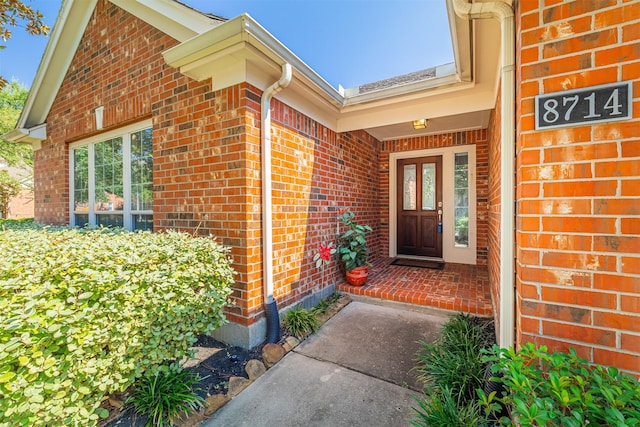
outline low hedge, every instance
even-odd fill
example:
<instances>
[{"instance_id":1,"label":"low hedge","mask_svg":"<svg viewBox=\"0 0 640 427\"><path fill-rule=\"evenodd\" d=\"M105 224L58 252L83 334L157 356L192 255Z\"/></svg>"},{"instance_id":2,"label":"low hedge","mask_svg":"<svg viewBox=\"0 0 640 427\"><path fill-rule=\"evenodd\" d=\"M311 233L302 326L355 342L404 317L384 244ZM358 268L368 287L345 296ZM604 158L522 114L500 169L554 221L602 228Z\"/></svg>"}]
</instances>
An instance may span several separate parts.
<instances>
[{"instance_id":1,"label":"low hedge","mask_svg":"<svg viewBox=\"0 0 640 427\"><path fill-rule=\"evenodd\" d=\"M70 229L40 230L32 229L10 230L0 231L0 426L92 425L108 414L98 406L107 394L126 389L145 372L158 371L166 360L182 358L201 333L208 333L226 323L223 311L234 277L227 250L210 239L192 237L182 233L137 233Z\"/></svg>"}]
</instances>

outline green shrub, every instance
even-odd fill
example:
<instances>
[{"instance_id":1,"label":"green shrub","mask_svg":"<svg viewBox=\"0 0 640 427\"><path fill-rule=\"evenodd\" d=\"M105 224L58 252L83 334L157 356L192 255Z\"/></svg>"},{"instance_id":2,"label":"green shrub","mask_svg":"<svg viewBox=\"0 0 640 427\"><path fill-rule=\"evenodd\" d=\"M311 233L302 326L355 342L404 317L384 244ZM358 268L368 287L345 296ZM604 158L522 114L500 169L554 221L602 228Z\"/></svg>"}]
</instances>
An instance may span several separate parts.
<instances>
[{"instance_id":1,"label":"green shrub","mask_svg":"<svg viewBox=\"0 0 640 427\"><path fill-rule=\"evenodd\" d=\"M140 414L149 416L145 427L155 426L160 427L173 425L174 420L182 413L200 409L204 403L204 398L197 393L200 389L195 387L201 380L200 376L192 371L185 370L177 364L172 364L168 369L146 375L138 381L132 393L126 403L130 405Z\"/></svg>"},{"instance_id":2,"label":"green shrub","mask_svg":"<svg viewBox=\"0 0 640 427\"><path fill-rule=\"evenodd\" d=\"M327 313L328 308L339 300L340 296L340 292L336 292L327 298L322 300L317 304L313 307L312 312L316 315L322 315Z\"/></svg>"},{"instance_id":3,"label":"green shrub","mask_svg":"<svg viewBox=\"0 0 640 427\"><path fill-rule=\"evenodd\" d=\"M416 367L420 378L424 383L426 388L447 388L456 396L460 396L460 401L465 402L475 399L476 394L475 390L481 386L484 380L485 364L481 360L481 349L490 348L495 342L493 331L492 322L462 313L457 313L443 326L441 337L431 343L421 342L421 348L418 353Z\"/></svg>"},{"instance_id":4,"label":"green shrub","mask_svg":"<svg viewBox=\"0 0 640 427\"><path fill-rule=\"evenodd\" d=\"M445 386L440 389L430 389L424 399L415 399L420 408L414 408L415 418L411 420L411 424L416 427L470 427L486 425L485 418L481 413L480 405L476 401L460 402L459 400L460 396L455 394L452 390Z\"/></svg>"},{"instance_id":5,"label":"green shrub","mask_svg":"<svg viewBox=\"0 0 640 427\"><path fill-rule=\"evenodd\" d=\"M531 343L527 343L516 353L512 348L504 349L495 346L483 360L493 362L492 372L501 374L493 380L505 385L506 395L496 398L511 410L511 418L503 417L502 424L511 424L511 420L516 418L521 426L565 426L569 427L589 425L606 426L632 426L640 424L640 383L635 378L621 373L614 367L590 366L587 361L578 357L574 349L568 353L548 353L546 347L537 348Z\"/></svg>"},{"instance_id":6,"label":"green shrub","mask_svg":"<svg viewBox=\"0 0 640 427\"><path fill-rule=\"evenodd\" d=\"M156 373L168 359L180 359L201 333L208 333L226 323L223 311L234 278L226 250L210 239L194 238L182 233L135 233L92 230L58 229L54 231L38 230L0 230L0 400L0 426L91 425L106 412L97 408L105 395L126 389L145 372Z\"/></svg>"},{"instance_id":7,"label":"green shrub","mask_svg":"<svg viewBox=\"0 0 640 427\"><path fill-rule=\"evenodd\" d=\"M306 334L311 333L316 331L318 326L318 321L316 315L312 312L300 306L296 306L286 313L283 319L283 323L285 327L289 332L291 334L300 338Z\"/></svg>"},{"instance_id":8,"label":"green shrub","mask_svg":"<svg viewBox=\"0 0 640 427\"><path fill-rule=\"evenodd\" d=\"M11 219L0 218L0 230L11 229L35 228L37 227L34 222L33 218Z\"/></svg>"}]
</instances>

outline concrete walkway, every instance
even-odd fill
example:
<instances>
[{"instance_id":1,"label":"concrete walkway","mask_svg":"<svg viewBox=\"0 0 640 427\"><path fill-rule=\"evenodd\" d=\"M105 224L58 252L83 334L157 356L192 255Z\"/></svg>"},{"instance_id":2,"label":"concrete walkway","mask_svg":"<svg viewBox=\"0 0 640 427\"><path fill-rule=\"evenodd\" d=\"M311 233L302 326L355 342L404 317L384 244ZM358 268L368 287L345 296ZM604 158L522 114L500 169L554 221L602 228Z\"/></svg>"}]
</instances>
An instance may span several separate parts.
<instances>
[{"instance_id":1,"label":"concrete walkway","mask_svg":"<svg viewBox=\"0 0 640 427\"><path fill-rule=\"evenodd\" d=\"M205 427L223 426L227 427L294 426L342 427L365 426L407 426L411 418L415 404L413 396L420 395L421 387L412 370L419 340L431 341L437 337L441 326L448 318L443 314L427 314L357 302L352 302L326 323L319 332L311 336L201 425Z\"/></svg>"}]
</instances>

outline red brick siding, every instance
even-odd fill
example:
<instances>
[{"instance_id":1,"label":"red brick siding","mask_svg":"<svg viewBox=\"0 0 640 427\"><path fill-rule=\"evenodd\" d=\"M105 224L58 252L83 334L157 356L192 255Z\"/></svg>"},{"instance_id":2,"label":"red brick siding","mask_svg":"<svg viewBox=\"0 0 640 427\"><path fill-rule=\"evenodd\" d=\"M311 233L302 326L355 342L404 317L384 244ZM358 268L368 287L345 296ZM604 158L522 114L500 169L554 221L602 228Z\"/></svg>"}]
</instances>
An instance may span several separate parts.
<instances>
[{"instance_id":1,"label":"red brick siding","mask_svg":"<svg viewBox=\"0 0 640 427\"><path fill-rule=\"evenodd\" d=\"M496 105L499 107L493 109L489 125L488 133L489 135L488 150L489 154L489 164L488 181L489 185L488 196L488 246L487 263L494 316L496 332L496 336L499 336L501 323L500 322L500 277L501 259L500 255L501 241L501 234L500 230L501 218L501 154L502 150L501 143L501 113L500 109L501 101L499 90Z\"/></svg>"},{"instance_id":2,"label":"red brick siding","mask_svg":"<svg viewBox=\"0 0 640 427\"><path fill-rule=\"evenodd\" d=\"M339 207L349 207L355 214L358 222L372 226L374 231L369 237L370 260L374 260L380 253L381 232L378 222L379 203L378 196L379 185L377 172L378 168L379 142L364 131L349 132L338 134L275 99L272 104L274 252L275 295L281 305L287 306L335 281L340 271L334 260L324 270L316 269L313 258L321 243L335 242L338 224L337 219Z\"/></svg>"},{"instance_id":3,"label":"red brick siding","mask_svg":"<svg viewBox=\"0 0 640 427\"><path fill-rule=\"evenodd\" d=\"M381 148L379 170L379 181L380 185L379 202L381 208L379 212L381 247L384 254L388 254L389 246L389 216L388 212L389 200L389 154L397 152L430 149L472 144L476 144L476 171L477 223L477 257L476 261L478 265L487 265L487 248L489 241L489 220L487 208L489 193L489 139L487 129L480 130L450 133L385 141L381 143Z\"/></svg>"},{"instance_id":4,"label":"red brick siding","mask_svg":"<svg viewBox=\"0 0 640 427\"><path fill-rule=\"evenodd\" d=\"M60 89L56 96L47 120L48 137L41 149L35 152L35 216L37 221L56 224L68 224L69 212L69 182L68 143L95 134L94 108L104 106L104 129L117 127L123 124L150 117L152 96L160 90L159 81L173 78L174 71L165 66L160 52L175 44L174 40L104 0L99 0Z\"/></svg>"},{"instance_id":5,"label":"red brick siding","mask_svg":"<svg viewBox=\"0 0 640 427\"><path fill-rule=\"evenodd\" d=\"M611 0L587 1L521 1L515 7L518 29L517 68L518 113L517 148L517 208L518 342L532 341L547 345L553 350L564 350L574 346L580 355L595 363L614 365L631 372L640 373L640 310L637 303L640 293L640 237L637 202L639 177L640 93L640 3ZM634 81L634 120L628 121L576 126L543 131L534 131L534 95L627 80Z\"/></svg>"}]
</instances>

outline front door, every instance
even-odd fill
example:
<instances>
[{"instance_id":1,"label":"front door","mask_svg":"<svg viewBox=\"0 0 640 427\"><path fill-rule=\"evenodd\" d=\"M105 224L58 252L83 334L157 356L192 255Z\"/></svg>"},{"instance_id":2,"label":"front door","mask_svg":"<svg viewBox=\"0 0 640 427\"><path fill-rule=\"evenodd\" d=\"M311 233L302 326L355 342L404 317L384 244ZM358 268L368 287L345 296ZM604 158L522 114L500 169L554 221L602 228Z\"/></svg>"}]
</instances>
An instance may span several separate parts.
<instances>
[{"instance_id":1,"label":"front door","mask_svg":"<svg viewBox=\"0 0 640 427\"><path fill-rule=\"evenodd\" d=\"M397 181L398 185L397 194L397 249L398 255L409 255L442 258L442 156L437 156L406 159L399 159L397 165Z\"/></svg>"}]
</instances>

